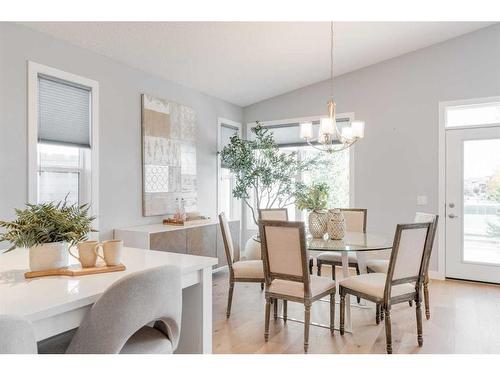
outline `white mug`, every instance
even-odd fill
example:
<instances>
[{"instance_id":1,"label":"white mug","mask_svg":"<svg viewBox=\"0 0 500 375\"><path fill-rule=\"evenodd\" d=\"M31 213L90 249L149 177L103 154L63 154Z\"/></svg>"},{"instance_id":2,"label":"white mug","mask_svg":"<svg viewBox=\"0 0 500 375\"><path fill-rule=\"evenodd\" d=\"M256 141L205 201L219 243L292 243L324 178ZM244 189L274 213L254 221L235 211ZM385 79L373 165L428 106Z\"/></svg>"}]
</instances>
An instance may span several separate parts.
<instances>
[{"instance_id":1,"label":"white mug","mask_svg":"<svg viewBox=\"0 0 500 375\"><path fill-rule=\"evenodd\" d=\"M101 243L100 246L103 250L103 256L97 253L100 258L103 259L107 266L115 266L121 264L121 258L123 246L123 240L108 240Z\"/></svg>"},{"instance_id":2,"label":"white mug","mask_svg":"<svg viewBox=\"0 0 500 375\"><path fill-rule=\"evenodd\" d=\"M99 241L85 241L77 244L78 256L72 253L70 249L68 249L70 254L80 262L83 268L95 267L97 259L98 253Z\"/></svg>"}]
</instances>

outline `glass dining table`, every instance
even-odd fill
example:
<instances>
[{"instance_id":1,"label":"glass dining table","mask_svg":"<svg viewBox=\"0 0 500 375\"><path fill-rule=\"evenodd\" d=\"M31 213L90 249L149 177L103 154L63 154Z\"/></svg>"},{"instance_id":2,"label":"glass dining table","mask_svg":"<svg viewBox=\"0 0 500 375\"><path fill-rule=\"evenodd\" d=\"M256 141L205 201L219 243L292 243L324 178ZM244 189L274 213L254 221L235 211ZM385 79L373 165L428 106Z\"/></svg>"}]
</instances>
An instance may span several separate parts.
<instances>
[{"instance_id":1,"label":"glass dining table","mask_svg":"<svg viewBox=\"0 0 500 375\"><path fill-rule=\"evenodd\" d=\"M373 233L351 232L347 232L343 239L339 240L307 238L307 250L310 252L337 252L341 254L342 266L342 274L343 278L349 277L348 256L350 252L356 253L359 270L360 274L367 272L366 261L366 256L367 252L388 250L392 249L392 238L382 235ZM345 323L346 331L351 332L351 309L350 296L346 295L346 308ZM321 324L315 324L321 326Z\"/></svg>"}]
</instances>

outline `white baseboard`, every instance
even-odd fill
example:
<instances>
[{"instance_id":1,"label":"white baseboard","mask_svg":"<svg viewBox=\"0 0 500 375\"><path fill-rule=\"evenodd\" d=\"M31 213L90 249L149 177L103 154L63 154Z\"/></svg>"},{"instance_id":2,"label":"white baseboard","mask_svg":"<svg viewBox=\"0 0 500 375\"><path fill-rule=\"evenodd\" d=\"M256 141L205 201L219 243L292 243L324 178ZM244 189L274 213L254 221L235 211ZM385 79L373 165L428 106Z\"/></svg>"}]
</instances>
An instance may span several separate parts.
<instances>
[{"instance_id":1,"label":"white baseboard","mask_svg":"<svg viewBox=\"0 0 500 375\"><path fill-rule=\"evenodd\" d=\"M429 273L429 277L430 279L441 280L445 280L445 276L441 273L439 271L435 271L429 270L428 273Z\"/></svg>"}]
</instances>

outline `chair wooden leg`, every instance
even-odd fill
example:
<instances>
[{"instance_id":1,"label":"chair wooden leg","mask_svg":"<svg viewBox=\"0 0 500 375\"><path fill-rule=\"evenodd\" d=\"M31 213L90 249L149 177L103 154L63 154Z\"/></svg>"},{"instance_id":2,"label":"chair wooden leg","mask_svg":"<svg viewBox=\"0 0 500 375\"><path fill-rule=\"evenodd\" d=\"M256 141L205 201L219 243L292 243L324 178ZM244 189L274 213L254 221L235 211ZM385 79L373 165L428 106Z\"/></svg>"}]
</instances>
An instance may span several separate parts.
<instances>
[{"instance_id":1,"label":"chair wooden leg","mask_svg":"<svg viewBox=\"0 0 500 375\"><path fill-rule=\"evenodd\" d=\"M380 304L376 304L376 324L379 325L380 323L380 310L381 308Z\"/></svg>"},{"instance_id":2,"label":"chair wooden leg","mask_svg":"<svg viewBox=\"0 0 500 375\"><path fill-rule=\"evenodd\" d=\"M356 271L357 275L360 275L359 267L360 266L356 265ZM357 299L357 303L360 304L361 302L361 298L357 296L356 299Z\"/></svg>"},{"instance_id":3,"label":"chair wooden leg","mask_svg":"<svg viewBox=\"0 0 500 375\"><path fill-rule=\"evenodd\" d=\"M230 282L227 307L226 316L228 318L230 317L232 301L234 288L234 282Z\"/></svg>"},{"instance_id":4,"label":"chair wooden leg","mask_svg":"<svg viewBox=\"0 0 500 375\"><path fill-rule=\"evenodd\" d=\"M332 335L334 334L335 310L335 293L331 293L333 294L330 294L330 330Z\"/></svg>"},{"instance_id":5,"label":"chair wooden leg","mask_svg":"<svg viewBox=\"0 0 500 375\"><path fill-rule=\"evenodd\" d=\"M304 352L307 353L308 351L308 347L310 322L310 310L311 306L307 304L305 305L304 320Z\"/></svg>"},{"instance_id":6,"label":"chair wooden leg","mask_svg":"<svg viewBox=\"0 0 500 375\"><path fill-rule=\"evenodd\" d=\"M386 349L388 354L392 354L392 334L391 319L391 315L390 308L386 308L385 313L385 321L386 341Z\"/></svg>"},{"instance_id":7,"label":"chair wooden leg","mask_svg":"<svg viewBox=\"0 0 500 375\"><path fill-rule=\"evenodd\" d=\"M321 276L321 270L322 264L320 260L317 260L317 276Z\"/></svg>"},{"instance_id":8,"label":"chair wooden leg","mask_svg":"<svg viewBox=\"0 0 500 375\"><path fill-rule=\"evenodd\" d=\"M278 305L279 301L278 299L274 299L273 303L274 315L273 313L274 320L277 320L278 316Z\"/></svg>"},{"instance_id":9,"label":"chair wooden leg","mask_svg":"<svg viewBox=\"0 0 500 375\"><path fill-rule=\"evenodd\" d=\"M312 275L313 273L313 258L310 258L309 261L309 274Z\"/></svg>"},{"instance_id":10,"label":"chair wooden leg","mask_svg":"<svg viewBox=\"0 0 500 375\"><path fill-rule=\"evenodd\" d=\"M264 283L260 283L261 290L264 290Z\"/></svg>"},{"instance_id":11,"label":"chair wooden leg","mask_svg":"<svg viewBox=\"0 0 500 375\"><path fill-rule=\"evenodd\" d=\"M383 321L384 319L384 310L381 306L380 313L380 321Z\"/></svg>"},{"instance_id":12,"label":"chair wooden leg","mask_svg":"<svg viewBox=\"0 0 500 375\"><path fill-rule=\"evenodd\" d=\"M270 311L271 299L266 297L265 319L265 328L264 337L266 342L268 341L269 335L269 331L270 315Z\"/></svg>"},{"instance_id":13,"label":"chair wooden leg","mask_svg":"<svg viewBox=\"0 0 500 375\"><path fill-rule=\"evenodd\" d=\"M287 300L283 300L283 319L285 323L287 320Z\"/></svg>"},{"instance_id":14,"label":"chair wooden leg","mask_svg":"<svg viewBox=\"0 0 500 375\"><path fill-rule=\"evenodd\" d=\"M422 348L423 343L422 324L422 320L421 303L418 297L415 301L416 305L416 309L417 329L417 338L418 346Z\"/></svg>"},{"instance_id":15,"label":"chair wooden leg","mask_svg":"<svg viewBox=\"0 0 500 375\"><path fill-rule=\"evenodd\" d=\"M341 336L342 335L344 335L345 331L344 327L345 321L345 294L341 288L340 293L340 325L339 327Z\"/></svg>"},{"instance_id":16,"label":"chair wooden leg","mask_svg":"<svg viewBox=\"0 0 500 375\"><path fill-rule=\"evenodd\" d=\"M332 280L335 281L336 281L336 266L332 264Z\"/></svg>"},{"instance_id":17,"label":"chair wooden leg","mask_svg":"<svg viewBox=\"0 0 500 375\"><path fill-rule=\"evenodd\" d=\"M411 301L408 301L409 306L412 307L413 305L413 301L409 300Z\"/></svg>"},{"instance_id":18,"label":"chair wooden leg","mask_svg":"<svg viewBox=\"0 0 500 375\"><path fill-rule=\"evenodd\" d=\"M425 311L426 319L429 320L430 318L430 306L429 295L428 284L428 280L427 280L423 282L424 297Z\"/></svg>"}]
</instances>

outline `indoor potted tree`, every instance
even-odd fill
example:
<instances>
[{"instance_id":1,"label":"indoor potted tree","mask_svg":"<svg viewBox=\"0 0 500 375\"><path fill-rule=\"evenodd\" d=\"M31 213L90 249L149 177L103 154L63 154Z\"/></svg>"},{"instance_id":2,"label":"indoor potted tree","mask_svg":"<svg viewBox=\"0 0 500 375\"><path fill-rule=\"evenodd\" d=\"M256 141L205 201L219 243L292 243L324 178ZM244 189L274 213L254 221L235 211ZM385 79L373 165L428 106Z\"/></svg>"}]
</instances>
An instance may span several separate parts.
<instances>
[{"instance_id":1,"label":"indoor potted tree","mask_svg":"<svg viewBox=\"0 0 500 375\"><path fill-rule=\"evenodd\" d=\"M68 247L87 239L88 234L93 231L91 224L95 218L89 215L89 205L70 205L65 201L57 203L26 204L25 210L15 209L17 218L12 221L0 221L0 227L5 228L5 232L0 235L0 241L8 241L11 245L7 252L19 247L29 248L29 264L32 271L62 268L68 265Z\"/></svg>"},{"instance_id":2,"label":"indoor potted tree","mask_svg":"<svg viewBox=\"0 0 500 375\"><path fill-rule=\"evenodd\" d=\"M328 201L329 187L326 183L320 183L316 184L313 184L297 194L296 200L296 204L299 209L309 211L308 222L309 231L314 238L322 238L327 231L328 216L328 212L326 209Z\"/></svg>"},{"instance_id":3,"label":"indoor potted tree","mask_svg":"<svg viewBox=\"0 0 500 375\"><path fill-rule=\"evenodd\" d=\"M295 152L286 153L281 151L275 142L272 132L257 122L257 126L250 129L253 134L252 139L248 140L242 139L236 135L230 138L230 142L220 153L222 163L227 166L234 175L235 183L232 193L235 198L241 199L251 212L254 223L258 226L258 208L283 208L294 203L296 195L306 186L294 178L302 171L308 169L314 164L315 159L299 160ZM260 241L257 235L248 240L244 252L247 259L260 258Z\"/></svg>"}]
</instances>

